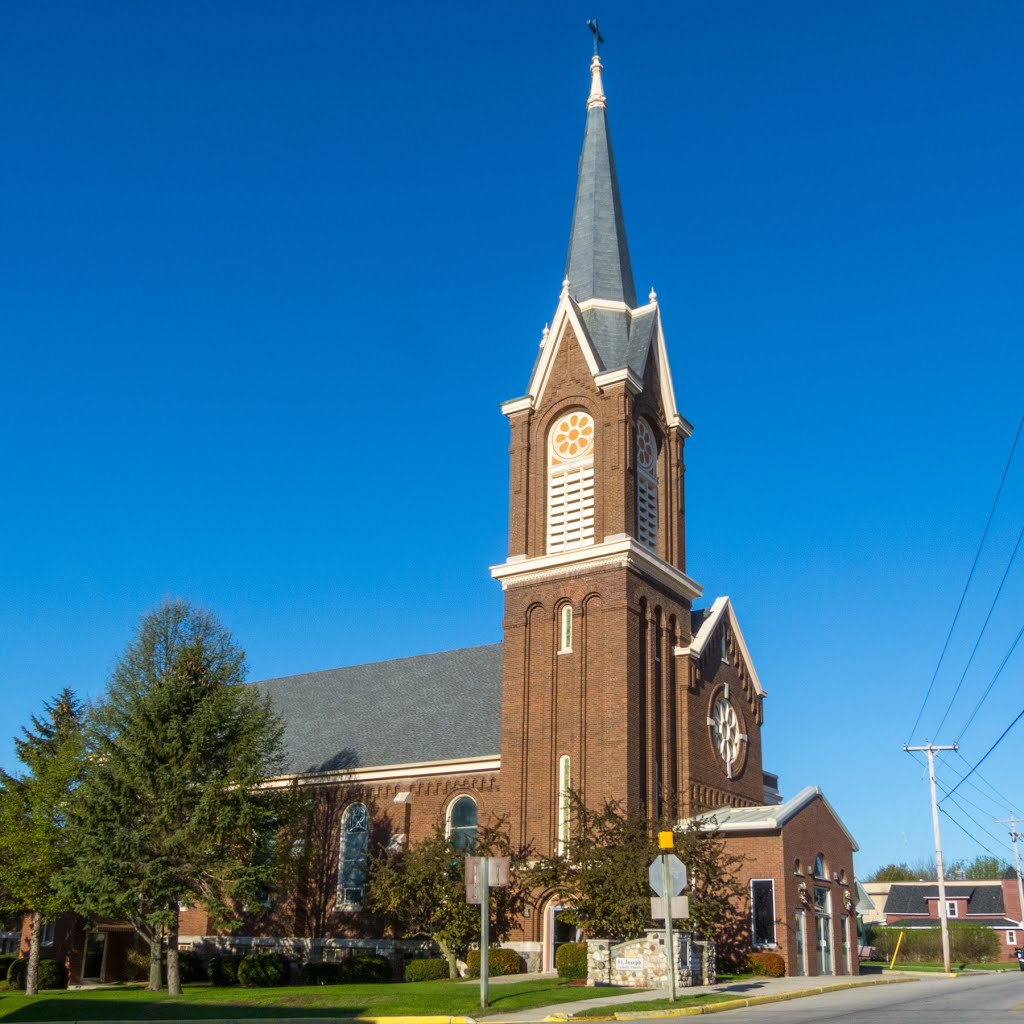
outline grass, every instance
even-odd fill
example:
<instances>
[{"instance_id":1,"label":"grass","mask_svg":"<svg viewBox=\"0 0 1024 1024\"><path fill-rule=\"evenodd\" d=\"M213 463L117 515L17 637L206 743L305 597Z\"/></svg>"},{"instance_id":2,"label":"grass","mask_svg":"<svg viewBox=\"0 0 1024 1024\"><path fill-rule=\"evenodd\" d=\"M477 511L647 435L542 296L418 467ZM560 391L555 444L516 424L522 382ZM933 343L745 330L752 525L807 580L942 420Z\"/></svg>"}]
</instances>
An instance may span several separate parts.
<instances>
[{"instance_id":1,"label":"grass","mask_svg":"<svg viewBox=\"0 0 1024 1024\"><path fill-rule=\"evenodd\" d=\"M572 1013L573 1019L585 1019L591 1017L606 1017L618 1013L657 1011L673 1009L683 1009L705 1004L732 1001L739 998L736 993L707 993L695 996L679 997L673 1002L667 998L634 1002L600 1007L584 1007Z\"/></svg>"},{"instance_id":2,"label":"grass","mask_svg":"<svg viewBox=\"0 0 1024 1024\"><path fill-rule=\"evenodd\" d=\"M951 970L958 971L970 970L1003 971L1014 971L1019 970L1019 965L1015 962L985 962L979 963L951 962ZM936 962L898 962L894 969L904 971L931 973L944 973L944 964ZM862 961L862 967L889 969L890 961Z\"/></svg>"},{"instance_id":3,"label":"grass","mask_svg":"<svg viewBox=\"0 0 1024 1024\"><path fill-rule=\"evenodd\" d=\"M149 993L137 984L85 991L44 992L33 998L14 992L0 993L0 1021L95 1021L187 1019L191 1020L273 1018L281 1020L297 1017L336 1017L418 1015L482 1016L607 996L621 990L606 988L569 987L561 979L535 979L491 986L488 1011L480 1010L478 986L445 981L393 984L355 984L254 989L233 987L215 988L207 984L184 985L182 997L171 998L164 993Z\"/></svg>"}]
</instances>

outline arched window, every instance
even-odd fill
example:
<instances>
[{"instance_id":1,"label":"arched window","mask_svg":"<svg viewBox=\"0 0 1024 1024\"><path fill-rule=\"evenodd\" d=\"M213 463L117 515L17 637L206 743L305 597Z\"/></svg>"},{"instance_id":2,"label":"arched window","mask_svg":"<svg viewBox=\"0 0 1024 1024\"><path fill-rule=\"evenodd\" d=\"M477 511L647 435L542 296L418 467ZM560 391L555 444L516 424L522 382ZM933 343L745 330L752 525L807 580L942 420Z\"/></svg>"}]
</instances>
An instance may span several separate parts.
<instances>
[{"instance_id":1,"label":"arched window","mask_svg":"<svg viewBox=\"0 0 1024 1024\"><path fill-rule=\"evenodd\" d=\"M566 856L569 850L570 834L571 806L570 796L571 776L570 759L568 755L564 755L559 759L558 768L558 792L556 854L560 856Z\"/></svg>"},{"instance_id":2,"label":"arched window","mask_svg":"<svg viewBox=\"0 0 1024 1024\"><path fill-rule=\"evenodd\" d=\"M475 845L477 837L478 817L478 811L476 802L472 797L463 795L459 797L450 804L448 812L448 835L453 846L459 850L471 850Z\"/></svg>"},{"instance_id":3,"label":"arched window","mask_svg":"<svg viewBox=\"0 0 1024 1024\"><path fill-rule=\"evenodd\" d=\"M640 419L637 423L636 439L637 443L637 540L643 545L656 552L658 548L658 457L657 446L653 431L645 419Z\"/></svg>"},{"instance_id":4,"label":"arched window","mask_svg":"<svg viewBox=\"0 0 1024 1024\"><path fill-rule=\"evenodd\" d=\"M573 612L571 604L567 603L561 606L559 613L559 640L557 653L561 654L566 653L571 653L573 644Z\"/></svg>"},{"instance_id":5,"label":"arched window","mask_svg":"<svg viewBox=\"0 0 1024 1024\"><path fill-rule=\"evenodd\" d=\"M557 553L594 544L594 451L595 431L592 418L587 412L577 409L562 416L555 423L549 434L548 461L547 553Z\"/></svg>"},{"instance_id":6,"label":"arched window","mask_svg":"<svg viewBox=\"0 0 1024 1024\"><path fill-rule=\"evenodd\" d=\"M365 887L368 849L368 827L369 819L367 809L362 803L349 805L343 817L340 841L338 884L338 902L341 907L356 909L361 905Z\"/></svg>"},{"instance_id":7,"label":"arched window","mask_svg":"<svg viewBox=\"0 0 1024 1024\"><path fill-rule=\"evenodd\" d=\"M814 867L814 877L819 878L827 878L827 870L823 854L819 852L816 857Z\"/></svg>"}]
</instances>

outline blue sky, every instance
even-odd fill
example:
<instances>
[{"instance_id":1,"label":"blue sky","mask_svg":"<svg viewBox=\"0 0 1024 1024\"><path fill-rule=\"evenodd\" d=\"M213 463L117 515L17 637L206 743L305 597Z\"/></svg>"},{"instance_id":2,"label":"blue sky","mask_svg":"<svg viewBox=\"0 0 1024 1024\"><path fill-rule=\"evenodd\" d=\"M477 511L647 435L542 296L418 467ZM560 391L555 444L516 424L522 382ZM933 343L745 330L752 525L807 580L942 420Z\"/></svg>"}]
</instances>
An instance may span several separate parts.
<instances>
[{"instance_id":1,"label":"blue sky","mask_svg":"<svg viewBox=\"0 0 1024 1024\"><path fill-rule=\"evenodd\" d=\"M0 6L0 224L0 421L4 445L0 540L0 765L14 766L8 736L63 685L94 698L141 615L167 595L183 595L214 609L247 651L252 679L500 640L501 591L486 569L506 557L507 432L498 403L521 394L562 279L588 81L588 17L601 17L610 119L638 293L658 291L681 410L697 427L687 453L688 568L708 596L731 595L766 690L765 763L788 793L819 783L862 845L857 868L930 855L927 778L900 744L961 739L963 758L943 758L946 786L980 757L1021 709L1023 653L1015 652L969 731L959 731L1022 624L1024 570L1015 564L941 735L937 732L1024 519L1024 451L1014 461L959 622L916 735L910 734L963 588L1022 412L1024 211L1021 200L1024 10L1017 3L634 3L605 10L563 5L244 3L135 4L98 1ZM1024 723L989 758L944 827L948 858L1011 853L993 819L1021 809L1019 753Z\"/></svg>"}]
</instances>

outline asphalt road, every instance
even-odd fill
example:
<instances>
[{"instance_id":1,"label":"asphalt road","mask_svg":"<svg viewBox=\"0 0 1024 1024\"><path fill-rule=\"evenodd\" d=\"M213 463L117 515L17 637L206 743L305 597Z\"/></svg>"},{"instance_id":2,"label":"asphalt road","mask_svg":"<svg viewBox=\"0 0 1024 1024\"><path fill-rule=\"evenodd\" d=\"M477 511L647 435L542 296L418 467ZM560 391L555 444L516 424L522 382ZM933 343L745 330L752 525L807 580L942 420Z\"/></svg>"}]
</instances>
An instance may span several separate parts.
<instances>
[{"instance_id":1,"label":"asphalt road","mask_svg":"<svg viewBox=\"0 0 1024 1024\"><path fill-rule=\"evenodd\" d=\"M908 984L864 987L727 1012L716 1019L723 1024L826 1024L831 1021L846 1024L991 1024L1005 1021L1024 1024L1024 971L1011 973L927 979Z\"/></svg>"}]
</instances>

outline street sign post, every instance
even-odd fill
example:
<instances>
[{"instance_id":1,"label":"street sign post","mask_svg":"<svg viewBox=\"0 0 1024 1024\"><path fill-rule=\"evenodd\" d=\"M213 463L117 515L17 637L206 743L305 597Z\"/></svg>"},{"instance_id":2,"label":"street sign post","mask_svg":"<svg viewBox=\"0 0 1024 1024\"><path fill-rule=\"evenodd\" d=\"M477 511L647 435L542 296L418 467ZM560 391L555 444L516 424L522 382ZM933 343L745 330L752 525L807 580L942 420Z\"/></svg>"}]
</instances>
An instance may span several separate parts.
<instances>
[{"instance_id":1,"label":"street sign post","mask_svg":"<svg viewBox=\"0 0 1024 1024\"><path fill-rule=\"evenodd\" d=\"M471 856L466 858L465 871L466 901L470 904L481 904L480 970L480 1004L482 1009L486 1009L488 1005L489 971L489 896L491 887L507 887L510 883L510 857Z\"/></svg>"},{"instance_id":2,"label":"street sign post","mask_svg":"<svg viewBox=\"0 0 1024 1024\"><path fill-rule=\"evenodd\" d=\"M654 904L659 901L652 899L652 918L665 917L665 943L670 990L670 1000L674 1002L676 998L676 976L672 934L672 924L675 898L687 884L687 871L685 866L672 851L674 847L674 833L670 831L663 831L658 833L658 846L663 853L651 863L649 870L650 887L659 895L663 910L661 914L654 913ZM688 905L685 909L688 917Z\"/></svg>"}]
</instances>

